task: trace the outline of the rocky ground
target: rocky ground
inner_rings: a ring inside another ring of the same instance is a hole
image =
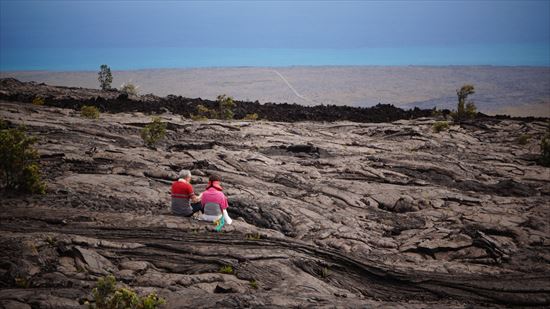
[[[209,121],[195,122],[167,111],[159,115],[168,123],[167,138],[154,149],[144,147],[139,130],[152,118],[140,112],[102,113],[99,120],[83,119],[76,110],[0,100],[0,116],[14,125],[25,124],[29,133],[39,138],[37,146],[48,190],[45,196],[2,196],[0,210],[0,308],[76,308],[88,298],[98,277],[109,273],[141,293],[156,291],[167,301],[166,307],[318,307],[465,308],[483,306],[529,305],[550,306],[550,169],[537,165],[538,142],[546,129],[546,122],[487,119],[451,126],[448,131],[433,133],[431,117],[380,123],[330,122]],[[217,234],[210,223],[169,215],[170,183],[181,168],[192,169],[196,191],[204,190],[209,172],[221,173],[234,223]],[[527,133],[532,136],[527,145],[519,145],[516,138]],[[234,274],[221,274],[219,268],[231,264]]]

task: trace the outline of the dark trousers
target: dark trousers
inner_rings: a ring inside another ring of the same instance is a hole
[[[202,211],[202,206],[200,202],[196,202],[198,203],[191,203],[191,205],[193,212],[192,212],[193,214],[199,211],[203,212]]]

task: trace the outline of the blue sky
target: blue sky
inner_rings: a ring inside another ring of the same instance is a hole
[[[541,43],[550,44],[550,1],[346,1],[332,2],[296,1],[242,2],[126,1],[1,1],[1,45],[11,47],[207,47],[268,48],[346,48],[369,47],[405,47],[413,45],[439,45],[493,43]]]
[[[503,0],[479,1],[243,1],[53,1],[0,0],[0,44],[2,49],[35,48],[221,48],[340,49],[379,48],[441,47],[448,48],[467,45],[537,45],[548,49],[550,45],[550,1],[509,1]]]

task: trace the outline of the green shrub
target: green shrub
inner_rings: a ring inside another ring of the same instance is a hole
[[[138,94],[138,87],[131,83],[126,83],[124,84],[123,84],[120,90],[120,92],[127,94],[129,97],[130,95],[137,96]]]
[[[32,145],[36,142],[36,138],[27,136],[24,128],[7,128],[7,124],[3,120],[0,124],[0,156],[1,178],[1,187],[9,191],[16,191],[28,193],[35,193],[44,194],[46,186],[41,180],[40,167],[38,161],[39,155]]]
[[[210,118],[216,118],[217,116],[217,112],[201,104],[200,104],[196,106],[197,114],[195,114],[191,115],[191,118],[196,121],[202,121],[206,120]]]
[[[444,130],[448,130],[449,129],[449,125],[447,121],[438,121],[434,123],[432,127],[434,132],[437,133],[438,133]]]
[[[254,289],[258,289],[258,283],[257,281],[253,279],[253,281],[252,279],[249,283],[250,287]]]
[[[224,119],[228,120],[233,119],[234,115],[233,109],[234,109],[236,105],[232,97],[228,96],[224,95],[219,95],[217,98],[218,103],[219,107],[219,118]]]
[[[244,118],[244,120],[248,120],[255,121],[258,119],[258,114],[254,113],[250,114],[247,114]]]
[[[204,121],[208,120],[208,117],[199,115],[196,115],[192,114],[191,117],[192,120],[197,121]]]
[[[540,144],[541,150],[541,156],[539,162],[540,160],[541,165],[548,167],[550,167],[550,125],[549,128],[547,132],[543,137]]]
[[[128,288],[116,288],[116,278],[112,275],[107,275],[109,276],[99,278],[95,288],[91,291],[94,299],[94,303],[89,304],[89,308],[100,309],[154,309],[165,303],[164,299],[158,297],[155,293],[151,293],[146,296],[141,297],[134,291]]]
[[[9,127],[8,122],[0,118],[0,130],[8,129]]]
[[[527,134],[523,134],[517,138],[516,142],[520,145],[524,145],[528,144],[529,140],[531,139],[531,135]]]
[[[231,265],[224,265],[226,266],[222,266],[219,270],[220,273],[227,274],[232,274],[234,273],[233,269]]]
[[[217,98],[218,106],[217,110],[208,108],[208,107],[201,104],[197,105],[196,110],[196,114],[191,114],[191,119],[198,121],[202,121],[208,119],[224,119],[228,120],[233,119],[234,115],[233,109],[236,105],[232,97],[229,97],[225,95],[219,95]],[[247,119],[250,120],[256,120],[258,116],[255,114],[250,114],[246,116],[252,117],[256,117],[253,119]]]
[[[462,119],[467,115],[466,111],[465,102],[468,96],[475,93],[474,85],[466,84],[461,87],[461,89],[456,91],[458,97],[458,101],[457,112],[458,119]]]
[[[56,238],[51,236],[47,236],[45,240],[46,243],[52,247],[55,247],[57,240]]]
[[[477,108],[473,102],[471,101],[467,103],[465,109],[465,116],[468,118],[475,118],[477,114]]]
[[[98,108],[94,106],[89,106],[85,105],[81,107],[81,116],[85,118],[94,119],[98,119],[100,114],[99,110]]]
[[[252,234],[247,234],[246,237],[247,240],[260,240],[262,237],[260,233],[250,233]]]
[[[330,276],[330,269],[326,267],[323,267],[321,271],[321,276],[324,278],[326,278]]]
[[[100,70],[98,73],[98,80],[100,84],[100,86],[103,91],[111,89],[111,84],[113,79],[110,68],[105,64],[104,64],[100,66]]]
[[[29,288],[30,285],[28,279],[24,277],[15,277],[15,285],[20,288]]]
[[[155,145],[165,137],[167,124],[162,122],[160,117],[153,117],[152,122],[144,127],[141,132],[141,136],[146,146],[151,147]]]
[[[203,105],[198,105],[197,108],[197,113],[200,115],[207,117],[207,118],[212,116],[215,112],[207,107]]]
[[[32,102],[33,105],[37,105],[39,106],[44,105],[45,101],[43,97],[38,96],[34,98]]]

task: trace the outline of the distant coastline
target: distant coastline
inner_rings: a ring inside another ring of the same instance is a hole
[[[288,66],[361,65],[405,66],[412,65],[425,66],[468,65],[521,66],[550,66],[550,45],[542,43],[536,44],[472,44],[441,46],[431,46],[340,48],[223,48],[141,47],[108,48],[60,47],[38,48],[34,47],[2,48],[0,54],[0,71],[43,70],[69,71],[94,70],[100,63],[107,63],[116,70],[129,70],[153,68],[202,68],[225,67],[284,67]]]
[[[406,68],[523,68],[527,69],[532,68],[549,69],[550,65],[503,65],[481,64],[464,65],[460,64],[436,65],[417,65],[413,64],[405,65],[373,65],[369,64],[359,65],[353,65],[292,65],[270,66],[255,66],[251,65],[229,66],[216,66],[165,67],[153,67],[130,69],[114,69],[114,71],[123,72],[155,71],[186,70],[215,70],[238,69],[254,69],[303,68],[397,68],[401,67]],[[97,73],[98,69],[63,70],[61,69],[37,69],[5,70],[0,67],[0,74],[16,73]]]
[[[220,94],[226,94],[241,100],[281,103],[285,102],[305,105],[330,104],[368,107],[381,103],[407,108],[417,106],[423,108],[454,108],[456,104],[455,90],[465,83],[475,84],[476,92],[471,98],[482,112],[489,114],[509,114],[515,116],[531,116],[550,117],[550,67],[512,66],[459,66],[455,65],[433,66],[418,65],[396,66],[301,66],[280,67],[234,67],[119,70],[113,67],[114,80],[112,86],[117,87],[128,81],[138,85],[141,94],[151,93],[161,96],[172,94],[193,98],[213,99]],[[87,71],[1,71],[0,77],[13,77],[23,81],[31,81],[42,82],[53,85],[98,88],[97,69]]]

